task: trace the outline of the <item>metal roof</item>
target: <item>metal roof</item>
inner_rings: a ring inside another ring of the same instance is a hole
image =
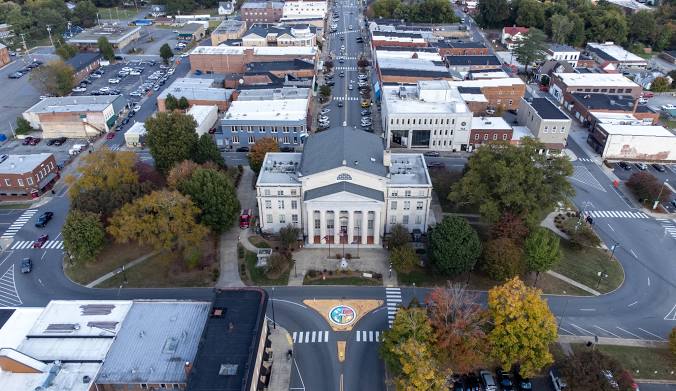
[[[76,96],[54,97],[49,97],[42,100],[26,110],[26,112],[37,113],[70,112],[100,112],[104,110],[113,103],[116,99],[124,99],[123,95],[102,95],[100,96]]]
[[[378,201],[384,201],[384,195],[382,191],[377,190],[358,185],[353,183],[342,181],[325,186],[316,188],[309,190],[304,193],[304,200],[307,201],[338,193],[343,191],[358,195]]]
[[[49,153],[40,153],[36,154],[14,155],[9,155],[7,159],[0,163],[0,173],[5,174],[22,174],[31,172],[47,160],[53,154]]]

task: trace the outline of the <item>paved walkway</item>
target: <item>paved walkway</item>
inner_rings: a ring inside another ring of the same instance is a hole
[[[558,273],[551,270],[548,270],[546,273],[551,276],[563,281],[569,284],[587,292],[595,296],[600,296],[601,293],[585,285]]]
[[[637,339],[614,338],[604,337],[598,337],[598,344],[603,345],[626,346],[655,348],[660,347],[667,347],[668,343],[667,341],[660,341]],[[581,343],[594,342],[594,337],[588,336],[559,335],[558,342],[567,344],[574,343]]]
[[[272,356],[272,366],[270,382],[269,381],[268,390],[273,391],[289,391],[291,372],[294,361],[294,358],[287,358],[287,352],[294,349],[291,337],[285,329],[277,325],[276,329],[272,327],[271,321],[269,326]]]
[[[156,251],[142,256],[126,264],[121,267],[98,278],[92,282],[86,285],[87,288],[92,288],[99,285],[105,281],[123,272],[123,270],[127,270],[143,262],[153,256],[160,252]]]

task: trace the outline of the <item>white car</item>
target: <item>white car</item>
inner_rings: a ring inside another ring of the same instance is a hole
[[[175,71],[175,70],[173,67],[171,70],[170,68],[167,72],[167,75],[173,75]]]
[[[109,92],[110,90],[110,88],[108,87],[103,87],[99,89],[100,92],[105,93]]]
[[[672,110],[676,109],[676,106],[672,105],[674,104],[667,104],[660,107],[662,108],[660,109],[665,110]]]
[[[329,108],[323,108],[320,112],[320,114],[324,115],[330,112],[332,110]]]
[[[137,112],[141,110],[141,106],[137,104],[137,105],[134,106],[132,110],[135,112]]]
[[[133,71],[133,68],[128,67],[124,67],[120,70],[122,71],[129,72]]]
[[[141,93],[137,91],[134,91],[128,94],[131,96],[136,97],[140,97],[142,94]]]
[[[353,26],[351,25],[349,25],[349,30],[352,30],[353,28]]]
[[[113,79],[109,79],[108,82],[110,84],[118,84],[120,83],[120,79],[114,78]]]
[[[133,70],[129,72],[129,75],[136,76],[140,76],[141,74],[140,72]]]
[[[82,87],[76,87],[72,89],[72,92],[86,92],[87,90],[86,88]]]
[[[89,77],[96,78],[101,78],[101,75],[99,74],[93,73],[89,75]]]

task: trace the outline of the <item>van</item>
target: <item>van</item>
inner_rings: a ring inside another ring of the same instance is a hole
[[[480,379],[486,391],[497,391],[497,386],[493,376],[489,371],[485,370],[481,370],[479,374],[480,375]]]
[[[253,222],[253,214],[252,209],[243,209],[240,214],[239,225],[241,229],[246,229],[250,227]]]
[[[555,390],[556,391],[563,391],[567,386],[566,382],[562,378],[557,368],[556,367],[552,367],[549,372],[549,375],[553,386]]]
[[[75,144],[68,150],[69,155],[73,156],[78,154],[84,150],[86,146],[87,145],[81,144]]]

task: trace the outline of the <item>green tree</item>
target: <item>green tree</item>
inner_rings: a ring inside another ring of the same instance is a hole
[[[496,28],[502,28],[509,15],[509,5],[507,0],[480,0],[478,4],[478,10],[479,14],[477,20],[478,23],[485,27]]]
[[[76,46],[67,44],[61,44],[56,50],[56,54],[58,54],[63,60],[67,60],[75,56],[78,52],[78,50]]]
[[[574,22],[565,15],[558,14],[554,14],[550,20],[552,40],[556,43],[565,44],[569,42],[569,38],[574,28]]]
[[[656,19],[653,11],[642,10],[629,15],[629,40],[641,42],[648,45],[652,45],[656,41],[657,33],[657,28]]]
[[[167,95],[164,102],[166,111],[173,111],[178,109],[178,101],[176,97],[171,94],[167,94]]]
[[[168,64],[170,58],[174,55],[172,50],[170,46],[166,43],[160,47],[160,56],[163,60],[165,64]]]
[[[516,23],[518,25],[532,28],[533,27],[540,29],[544,28],[545,18],[543,3],[536,0],[519,0],[517,4],[518,6],[516,13],[517,14]]]
[[[483,250],[482,263],[482,269],[493,279],[499,281],[503,281],[517,276],[524,271],[523,252],[521,248],[512,240],[508,238],[497,238],[486,243]]]
[[[576,47],[582,45],[586,38],[586,28],[584,20],[580,17],[576,15],[570,15],[569,17],[573,24],[572,32],[569,34],[567,43],[572,46]]]
[[[612,41],[619,44],[626,42],[628,33],[628,29],[627,20],[623,12],[615,8],[597,8],[585,22],[590,26],[587,32],[587,37],[589,41]]]
[[[540,272],[545,272],[560,261],[562,257],[562,253],[560,247],[560,238],[549,230],[543,227],[536,227],[530,234],[526,240],[524,246],[524,250],[527,270],[532,272],[536,272],[539,277]]]
[[[240,205],[234,187],[226,174],[221,171],[210,169],[199,168],[188,178],[180,182],[177,187],[180,192],[189,197],[201,211],[200,216],[200,222],[210,228],[212,231],[220,233],[229,228],[240,210]]]
[[[184,96],[181,96],[177,103],[177,105],[178,109],[183,110],[187,110],[190,106],[188,99]]]
[[[670,88],[670,84],[667,78],[665,77],[656,77],[651,84],[651,86],[650,90],[656,92],[665,92],[669,90]]]
[[[256,141],[256,143],[252,146],[250,151],[248,155],[249,163],[250,168],[257,174],[259,173],[267,153],[279,152],[278,143],[272,138],[268,137],[264,137]]]
[[[395,270],[399,273],[410,273],[419,264],[419,259],[414,249],[410,245],[406,244],[401,246],[396,247],[390,251],[390,261]]]
[[[548,348],[557,338],[557,326],[556,321],[547,304],[541,297],[542,292],[538,289],[526,287],[519,278],[515,278],[502,285],[492,288],[488,293],[488,309],[493,325],[488,337],[493,358],[506,368],[518,363],[520,367],[520,374],[525,377],[531,377],[538,373],[545,366],[553,362],[553,358]]]
[[[218,148],[211,135],[206,133],[199,137],[198,141],[195,148],[194,157],[194,161],[199,164],[203,164],[210,161],[214,163],[220,167],[225,167],[225,162]]]
[[[280,238],[280,242],[284,248],[289,249],[295,248],[295,246],[298,241],[299,236],[301,232],[299,228],[295,227],[291,224],[288,224],[287,226],[280,229],[279,234]]]
[[[157,250],[184,250],[184,255],[198,248],[208,233],[207,228],[197,223],[197,218],[200,211],[189,198],[175,191],[162,190],[154,192],[123,206],[110,218],[107,232],[112,235],[118,243],[136,242],[142,245],[148,245]]]
[[[388,368],[396,374],[402,373],[402,365],[400,359],[400,353],[396,348],[407,340],[412,339],[421,345],[434,346],[435,342],[434,332],[425,309],[417,307],[411,307],[409,308],[400,308],[397,312],[392,325],[391,329],[384,331],[382,335],[382,343],[380,349],[380,354]]]
[[[394,348],[393,353],[397,356],[401,370],[396,379],[397,390],[408,391],[438,391],[447,390],[446,377],[440,369],[434,359],[429,345],[421,344],[413,338],[409,338],[399,344]]]
[[[524,71],[527,73],[530,64],[542,61],[546,55],[545,51],[547,47],[546,42],[546,35],[541,30],[534,28],[530,28],[528,32],[523,39],[517,42],[514,49],[514,53],[518,61],[525,66]]]
[[[331,87],[327,85],[321,85],[320,88],[320,95],[321,95],[325,98],[329,97],[331,94]]]
[[[100,52],[106,61],[113,61],[115,56],[113,47],[110,43],[106,37],[100,37],[97,41],[97,45]]]
[[[573,172],[572,165],[566,157],[554,157],[550,159],[538,152],[544,145],[527,137],[520,146],[498,143],[492,143],[481,147],[470,157],[465,175],[452,188],[449,199],[458,204],[472,204],[477,205],[483,218],[490,222],[494,222],[505,212],[524,217],[528,225],[534,226],[541,210],[550,210],[558,202],[573,195],[574,191],[567,179]]]
[[[62,230],[65,251],[77,262],[87,262],[93,260],[95,256],[99,253],[104,243],[105,233],[103,225],[98,214],[71,209],[68,214]]]
[[[596,350],[583,350],[565,358],[560,366],[561,375],[566,379],[567,387],[574,390],[615,391],[620,390],[633,390],[632,384],[627,377],[623,376],[624,370],[618,361]],[[604,371],[610,371],[617,384],[612,385],[605,376]]]
[[[63,96],[68,95],[75,86],[74,69],[69,65],[59,59],[51,62],[32,71],[30,75],[30,80],[35,82],[41,91],[50,95],[57,96]]]
[[[175,164],[184,160],[189,160],[196,148],[198,137],[196,131],[196,123],[193,117],[179,112],[161,112],[152,117],[148,118],[145,123],[145,127],[147,132],[146,138],[146,142],[153,157],[157,168],[160,172],[166,175]]]
[[[18,116],[16,120],[16,124],[15,133],[18,135],[25,135],[30,133],[36,130],[37,129],[32,128],[30,122],[21,116]]]
[[[445,216],[443,220],[434,227],[428,235],[429,245],[429,256],[436,269],[443,274],[454,276],[472,270],[477,260],[481,253],[481,244],[477,233],[464,218]]]
[[[396,224],[390,229],[390,233],[387,242],[388,248],[389,250],[406,245],[410,242],[411,236],[408,230],[404,225],[400,224]]]
[[[88,0],[80,0],[76,5],[74,9],[72,14],[74,19],[74,23],[82,27],[87,28],[94,26],[96,23],[97,14],[98,10],[92,1]]]

